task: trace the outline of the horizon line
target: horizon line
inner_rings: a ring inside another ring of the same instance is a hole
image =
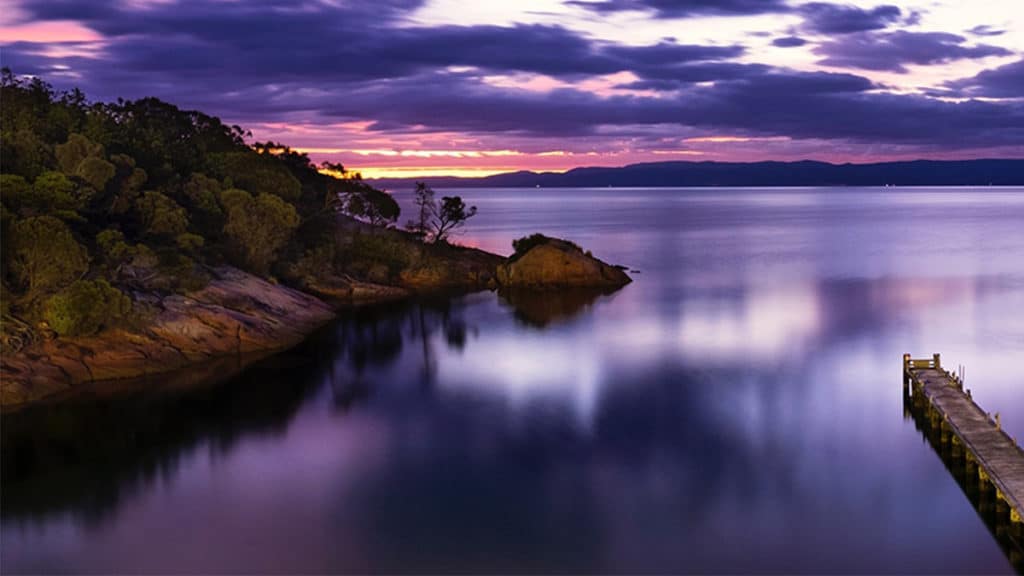
[[[613,170],[639,166],[646,166],[672,164],[683,165],[698,165],[721,164],[750,166],[764,164],[797,164],[808,163],[821,164],[838,167],[907,164],[924,162],[947,163],[1006,161],[1024,161],[1024,155],[1017,157],[983,157],[950,159],[916,158],[908,160],[895,160],[860,162],[851,161],[837,162],[807,158],[796,160],[776,160],[772,159],[749,161],[701,160],[675,160],[639,162],[611,166],[599,165],[579,165],[561,170],[554,169],[542,170],[523,168],[516,169],[456,168],[442,172],[442,168],[419,167],[383,167],[355,168],[350,171],[361,174],[363,179],[368,181],[387,180],[413,180],[431,178],[439,178],[467,180],[476,180],[490,177],[515,174],[556,175],[566,174],[575,170],[590,169],[604,169]],[[382,176],[367,176],[367,170],[371,173],[387,173]],[[410,175],[389,175],[405,173]]]

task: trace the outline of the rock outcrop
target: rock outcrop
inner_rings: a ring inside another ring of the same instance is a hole
[[[620,287],[632,281],[620,267],[610,265],[585,252],[578,246],[571,242],[552,238],[544,238],[542,242],[535,244],[521,254],[514,255],[498,267],[496,277],[498,284],[503,287],[547,288],[552,287]]]
[[[15,353],[3,354],[0,364],[0,405],[7,407],[32,401],[87,381],[126,378],[167,371],[222,356],[280,349],[299,343],[315,328],[334,317],[333,309],[321,300],[299,291],[272,283],[236,269],[224,267],[214,270],[214,279],[203,289],[184,295],[135,294],[137,306],[145,309],[141,328],[108,330],[94,336],[78,338],[63,337],[39,342]]]

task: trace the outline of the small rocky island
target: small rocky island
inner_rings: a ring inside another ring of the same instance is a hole
[[[622,267],[610,265],[594,257],[573,242],[536,234],[513,242],[515,253],[497,267],[497,283],[503,287],[532,288],[575,287],[621,287],[632,281]]]

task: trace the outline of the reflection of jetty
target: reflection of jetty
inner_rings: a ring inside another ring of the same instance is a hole
[[[1011,564],[1019,571],[1024,571],[1024,451],[1001,427],[998,413],[992,418],[972,400],[970,390],[964,390],[962,378],[942,368],[939,353],[928,359],[914,359],[904,354],[903,380],[905,412],[911,415],[975,507],[1009,557]]]

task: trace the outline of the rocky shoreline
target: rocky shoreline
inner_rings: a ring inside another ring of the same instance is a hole
[[[345,277],[319,283],[309,282],[299,289],[277,284],[228,266],[210,269],[212,280],[202,289],[185,294],[132,294],[137,307],[145,311],[137,327],[106,330],[94,336],[76,338],[64,337],[44,339],[0,358],[0,405],[5,409],[20,407],[69,390],[87,382],[121,379],[164,373],[227,356],[276,351],[296,345],[347,307],[398,300],[420,293],[455,289],[466,291],[489,289],[560,289],[590,287],[615,288],[631,281],[620,269],[601,262],[570,243],[554,240],[508,259],[476,249],[403,243],[411,253],[409,264],[395,271],[368,270],[363,274],[381,283]]]

